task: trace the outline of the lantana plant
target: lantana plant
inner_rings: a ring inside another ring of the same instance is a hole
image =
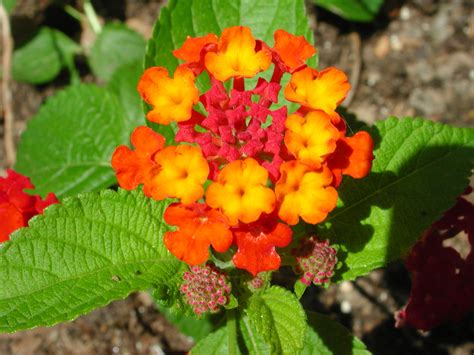
[[[293,19],[279,0],[266,3],[269,25],[262,25],[258,4],[237,22],[230,2],[217,12],[208,1],[174,1],[162,11],[147,49],[145,67],[131,89],[117,90],[120,80],[109,86],[114,93],[80,83],[51,99],[27,129],[20,144],[17,169],[32,178],[39,194],[56,193],[45,200],[30,195],[25,208],[23,188],[33,188],[29,181],[13,172],[0,182],[0,210],[2,214],[0,257],[0,331],[9,332],[66,321],[138,290],[150,290],[158,303],[172,313],[205,321],[210,313],[220,317],[211,333],[199,341],[190,353],[341,353],[341,349],[368,352],[364,345],[327,317],[303,308],[300,299],[308,287],[327,287],[330,283],[352,280],[397,259],[404,258],[423,233],[422,244],[416,246],[407,262],[416,279],[429,266],[416,266],[425,253],[452,259],[452,254],[443,256],[439,240],[431,242],[432,223],[453,205],[469,183],[474,161],[474,131],[415,118],[387,118],[370,127],[362,124],[340,107],[351,87],[346,73],[336,68],[316,69],[317,52],[307,25],[302,1],[291,2]],[[80,117],[87,122],[63,139],[59,136],[55,153],[46,157],[42,143],[69,127],[62,117]],[[417,295],[429,286],[418,286],[406,308],[397,315],[398,322],[428,328],[415,310]],[[139,103],[142,99],[146,120],[131,119],[121,110],[127,102]],[[455,290],[472,289],[472,275],[464,265]],[[459,314],[471,309],[472,301],[460,299]],[[45,132],[56,116],[59,130]],[[285,281],[276,283],[274,275],[286,275]],[[19,186],[16,190],[5,185],[11,180]],[[35,171],[38,159],[44,166]],[[456,229],[467,230],[471,224]]]

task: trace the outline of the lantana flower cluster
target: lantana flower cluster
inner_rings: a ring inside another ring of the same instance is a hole
[[[217,253],[227,252],[233,244],[236,250],[232,258],[235,267],[246,270],[253,275],[279,268],[281,260],[275,248],[288,246],[292,238],[292,226],[301,221],[311,224],[321,223],[335,207],[338,196],[337,189],[344,175],[362,179],[371,169],[373,143],[368,133],[362,131],[350,137],[346,135],[346,123],[335,110],[350,89],[347,76],[335,67],[319,71],[305,64],[317,51],[303,36],[295,36],[281,29],[274,32],[274,47],[254,38],[249,27],[239,26],[225,29],[220,37],[213,34],[196,38],[188,37],[182,47],[172,52],[182,63],[171,75],[165,67],[149,67],[139,81],[138,90],[143,99],[151,108],[147,115],[149,121],[164,125],[172,124],[177,126],[176,145],[165,146],[165,138],[146,126],[139,127],[131,134],[132,149],[120,145],[114,153],[112,161],[120,186],[131,190],[142,184],[145,195],[158,200],[174,198],[180,201],[169,205],[163,219],[177,229],[166,234],[163,241],[170,252],[190,265],[199,265],[208,261],[210,246]],[[211,89],[200,93],[198,82],[208,75]],[[279,102],[282,97],[300,106],[293,112]],[[282,88],[282,78],[289,78],[288,84]]]
[[[0,177],[0,215],[2,218],[0,225],[0,243],[9,240],[12,232],[22,227],[27,226],[29,220],[35,215],[43,213],[43,210],[50,205],[59,202],[53,193],[49,193],[45,199],[37,195],[30,195],[23,190],[28,189],[33,189],[34,187],[29,178],[14,171],[8,168],[6,177]]]

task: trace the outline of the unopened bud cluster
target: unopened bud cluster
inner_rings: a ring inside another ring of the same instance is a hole
[[[302,274],[300,281],[307,285],[314,283],[315,285],[327,283],[333,275],[335,266],[337,262],[336,250],[330,246],[328,241],[320,242],[314,235],[310,238],[301,240],[300,246],[292,251],[292,253],[295,257],[297,262],[296,268],[296,272]]]
[[[265,280],[264,275],[263,273],[259,273],[259,274],[248,281],[248,287],[252,290],[254,291],[262,288],[265,284]]]
[[[180,288],[181,293],[183,294],[186,301],[197,315],[201,315],[207,312],[215,313],[219,311],[221,307],[228,303],[231,287],[227,280],[226,274],[208,262],[205,266],[192,266],[190,270],[184,273],[183,277],[184,281]]]

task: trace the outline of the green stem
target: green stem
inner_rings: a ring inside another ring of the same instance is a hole
[[[100,33],[102,29],[102,25],[101,25],[98,17],[93,6],[92,5],[91,0],[84,0],[84,4],[83,6],[86,17],[93,30],[96,34]]]
[[[72,17],[78,21],[81,22],[86,19],[86,18],[83,13],[82,13],[73,7],[73,6],[66,4],[64,7],[64,11]]]
[[[238,353],[237,336],[237,327],[236,314],[234,310],[229,310],[225,313],[227,313],[227,321],[226,323],[228,335],[228,354],[231,355],[237,355]]]
[[[67,68],[69,72],[70,76],[70,84],[73,85],[79,84],[81,82],[80,77],[80,76],[74,63],[74,60],[72,60],[72,63],[67,63]]]

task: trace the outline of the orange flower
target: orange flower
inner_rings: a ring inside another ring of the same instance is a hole
[[[201,58],[201,52],[204,47],[209,44],[218,43],[218,37],[214,34],[210,34],[200,37],[195,37],[195,38],[188,36],[182,46],[178,49],[173,51],[173,55],[177,58],[183,60],[187,64],[192,63],[199,62]]]
[[[207,69],[217,80],[224,81],[232,77],[240,78],[244,77],[248,78],[252,77],[262,70],[266,70],[271,65],[271,52],[265,48],[256,51],[256,41],[248,27],[240,26],[236,26],[224,30],[219,40],[217,53],[211,52],[207,53],[205,57],[205,65]]]
[[[274,34],[275,43],[273,50],[277,53],[284,64],[291,73],[296,70],[305,65],[306,60],[313,56],[316,52],[316,49],[302,36],[295,36],[279,28]]]
[[[275,191],[279,204],[279,210],[278,214],[281,219],[290,225],[294,225],[298,223],[300,217],[307,223],[315,224],[324,220],[329,212],[335,208],[338,196],[336,190],[330,186],[332,179],[331,171],[325,166],[318,170],[314,171],[307,166],[294,161],[285,162],[280,166],[281,176],[275,187]]]
[[[172,121],[180,122],[190,120],[192,113],[192,107],[199,101],[199,92],[195,85],[195,77],[193,73],[190,69],[181,66],[177,68],[174,74],[174,78],[170,78],[167,70],[162,67],[152,67],[147,69],[142,76],[138,84],[138,90],[144,101],[152,106],[152,110],[148,112],[147,117],[150,121],[162,124],[168,124]]]
[[[225,166],[219,174],[218,181],[211,184],[208,189],[206,195],[206,203],[213,208],[220,208],[229,220],[232,225],[236,225],[239,220],[245,223],[250,223],[256,221],[263,212],[270,213],[275,209],[275,196],[273,191],[269,188],[265,186],[268,179],[268,173],[266,169],[259,165],[257,161],[252,158],[234,161]]]
[[[120,187],[129,190],[135,189],[140,184],[144,183],[157,167],[153,160],[154,154],[163,148],[165,141],[164,137],[145,126],[140,126],[135,129],[131,136],[132,145],[136,148],[135,151],[124,145],[117,147],[114,152],[112,158],[112,166],[115,171]]]
[[[217,252],[225,252],[230,247],[233,238],[229,228],[228,220],[218,210],[209,209],[206,205],[196,203],[186,206],[179,204],[172,204],[165,211],[164,216],[165,222],[179,228],[173,232],[167,232],[164,237],[164,243],[170,252],[179,259],[191,265],[196,265],[204,263],[209,258],[209,246],[211,245]]]
[[[288,117],[285,122],[286,129],[284,140],[285,144],[288,149],[297,159],[297,160],[313,169],[319,169],[324,161],[327,155],[333,152],[336,148],[336,142],[340,135],[338,129],[331,124],[331,117],[322,111],[318,110],[309,112],[303,117],[297,114],[294,114]]]
[[[199,148],[187,145],[180,145],[167,147],[156,154],[154,159],[160,168],[158,173],[145,182],[144,193],[159,201],[169,197],[176,198],[180,198],[183,204],[189,204],[201,198],[204,192],[202,184],[207,180],[209,172],[209,167],[207,162]]]
[[[328,68],[320,72],[314,69],[308,67],[292,74],[291,79],[284,92],[286,100],[299,103],[304,106],[311,109],[318,109],[323,111],[330,115],[336,115],[335,110],[338,104],[343,101],[347,93],[351,88],[345,73],[335,68]]]
[[[334,180],[333,185],[338,187],[342,179],[342,175],[348,175],[354,178],[364,178],[370,171],[374,157],[373,154],[373,141],[370,135],[366,131],[361,131],[350,137],[345,137],[337,142],[337,147],[335,151],[328,160],[328,166],[332,171],[334,175]]]
[[[244,269],[248,271],[255,276],[260,272],[265,271],[277,270],[280,266],[281,260],[274,247],[285,247],[291,242],[292,234],[291,228],[285,224],[279,222],[275,215],[264,215],[256,222],[249,224],[241,225],[233,230],[234,242],[237,246],[237,251],[233,258],[233,262],[237,268]]]

